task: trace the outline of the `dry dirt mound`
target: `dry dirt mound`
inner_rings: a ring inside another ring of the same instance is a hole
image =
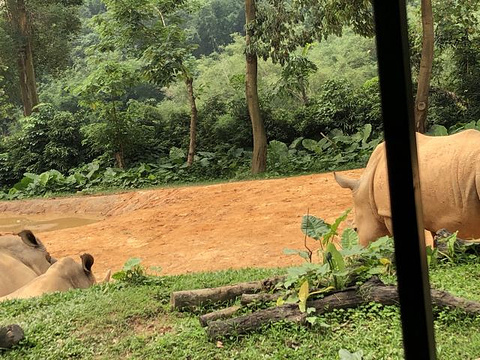
[[[119,270],[129,257],[139,257],[146,266],[159,266],[163,268],[162,274],[171,274],[248,267],[274,267],[301,263],[301,258],[283,255],[283,248],[303,248],[303,235],[300,229],[301,217],[308,212],[331,222],[346,209],[352,207],[351,191],[340,188],[336,183],[331,173],[268,180],[239,182],[210,185],[127,192],[119,194],[96,196],[81,196],[45,200],[41,199],[24,201],[0,202],[0,232],[18,231],[23,228],[33,229],[55,257],[76,256],[89,251],[95,258],[94,270],[99,275],[108,269]],[[348,176],[359,178],[361,169],[344,172]],[[350,214],[347,224],[353,219]]]

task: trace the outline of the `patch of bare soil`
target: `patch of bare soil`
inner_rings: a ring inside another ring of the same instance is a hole
[[[300,257],[283,255],[283,248],[302,249],[304,237],[300,229],[301,217],[308,212],[331,223],[345,210],[353,206],[350,190],[339,188],[331,173],[313,175],[276,179],[225,183],[221,184],[136,191],[110,195],[88,196],[20,201],[0,202],[0,232],[14,232],[27,228],[35,232],[55,257],[73,256],[79,262],[78,255],[87,252],[95,257],[94,271],[99,279],[108,268],[117,272],[130,257],[140,257],[144,266],[162,266],[162,274],[172,274],[249,267],[276,267],[302,263]],[[347,176],[358,178],[363,170],[344,171]],[[345,224],[349,225],[354,217],[351,213]]]

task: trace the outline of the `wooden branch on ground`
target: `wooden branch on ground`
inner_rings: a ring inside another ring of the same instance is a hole
[[[0,327],[0,349],[9,349],[20,342],[24,337],[24,333],[21,327],[17,324],[13,324],[4,327]]]
[[[349,289],[329,295],[317,300],[309,301],[307,307],[316,309],[315,315],[319,315],[326,312],[341,308],[353,308],[371,302],[377,302],[384,305],[395,305],[399,304],[398,297],[397,287],[384,285],[379,279],[373,278],[357,288]],[[300,312],[298,304],[287,304],[280,306],[262,310],[246,315],[231,319],[214,321],[209,324],[207,331],[209,338],[214,339],[218,339],[233,334],[238,335],[250,332],[270,323],[283,320],[298,323],[304,323],[308,314]],[[441,307],[459,308],[470,314],[480,314],[480,303],[456,297],[444,291],[431,290],[432,304]]]
[[[199,319],[201,326],[204,327],[208,326],[211,322],[232,317],[241,307],[242,306],[233,306],[217,311],[205,314],[200,316]]]
[[[246,293],[254,293],[262,291],[268,291],[274,288],[276,284],[283,280],[285,277],[276,277],[263,280],[220,287],[214,288],[181,291],[173,292],[170,301],[172,310],[192,310],[200,306],[231,300],[236,298]]]
[[[254,302],[259,302],[263,303],[268,302],[277,301],[277,299],[281,297],[281,294],[261,293],[257,293],[259,294],[242,294],[241,297],[241,305],[247,305]]]

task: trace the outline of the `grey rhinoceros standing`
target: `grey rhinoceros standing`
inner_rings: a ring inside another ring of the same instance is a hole
[[[425,229],[433,233],[443,228],[451,232],[458,231],[458,236],[464,239],[473,239],[480,238],[480,132],[475,130],[467,130],[450,136],[428,136],[416,133],[417,142],[420,183],[423,207],[423,217]],[[385,143],[380,143],[372,154],[362,175],[358,180],[348,178],[335,174],[335,179],[341,187],[352,189],[355,211],[355,221],[361,245],[365,245],[381,236],[392,234],[390,199],[388,189],[388,177],[386,164]]]

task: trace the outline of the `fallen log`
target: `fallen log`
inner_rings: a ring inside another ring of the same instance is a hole
[[[12,324],[4,327],[0,327],[0,349],[9,349],[20,342],[24,338],[24,334],[23,330],[20,326],[16,324]]]
[[[263,293],[259,293],[257,294],[243,294],[242,293],[240,303],[241,301],[241,305],[247,305],[254,302],[259,302],[263,303],[268,302],[277,301],[277,299],[281,297],[281,294],[275,293],[277,294]]]
[[[239,306],[233,306],[217,311],[205,314],[200,316],[199,319],[201,326],[204,327],[208,326],[208,324],[212,322],[218,320],[232,317],[241,307]]]
[[[376,302],[385,305],[399,305],[397,286],[389,286],[385,285],[378,279],[373,278],[357,288],[352,288],[326,296],[323,298],[307,302],[307,308],[315,308],[315,315],[319,315],[323,313],[342,308],[353,308],[371,302]],[[298,323],[304,323],[308,314],[300,312],[298,304],[287,304],[277,307],[260,310],[250,314],[230,319],[213,321],[208,325],[207,334],[210,339],[218,339],[230,335],[241,335],[255,330],[270,323],[283,320]],[[480,314],[480,303],[453,296],[447,292],[436,290],[431,290],[432,304],[440,307],[459,308],[470,314]]]
[[[210,339],[218,339],[230,335],[241,335],[255,330],[264,325],[275,322],[282,321],[287,321],[302,324],[306,321],[307,314],[300,311],[298,304],[287,304],[267,309],[263,309],[250,314],[230,319],[211,322],[208,327],[207,332]],[[308,302],[308,307],[312,307],[316,309],[316,315],[335,309],[353,307],[365,302],[358,294],[356,290],[348,290],[344,292],[339,292],[314,301]]]
[[[172,293],[170,302],[172,310],[193,310],[201,306],[232,300],[246,293],[254,293],[262,291],[268,291],[274,288],[276,284],[283,280],[285,277],[276,277],[263,280],[213,288],[202,289],[181,291],[177,291]]]

